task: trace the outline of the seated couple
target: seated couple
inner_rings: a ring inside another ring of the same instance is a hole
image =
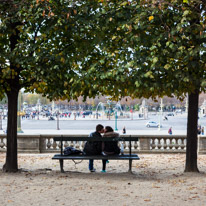
[[[100,154],[106,155],[120,154],[120,149],[118,146],[118,141],[106,142],[97,141],[91,142],[87,141],[84,148],[84,152],[88,155],[102,155]],[[91,133],[89,136],[90,137],[97,137],[101,138],[112,137],[119,137],[119,134],[114,132],[114,131],[111,126],[106,126],[104,129],[104,126],[100,124],[99,123],[96,127],[96,131]],[[89,169],[91,172],[95,172],[95,170],[93,166],[94,161],[95,160],[91,159],[89,161]],[[106,172],[106,163],[109,161],[107,160],[102,160],[102,172]],[[100,134],[104,133],[103,136]]]

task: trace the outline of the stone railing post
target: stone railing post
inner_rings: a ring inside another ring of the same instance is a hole
[[[23,134],[22,135],[18,135],[17,142],[18,148],[18,152],[27,153],[38,153],[40,152],[39,147],[39,143],[40,135],[31,135],[27,136]]]
[[[149,152],[150,150],[150,138],[145,136],[146,137],[143,136],[139,138],[139,146],[140,152]]]
[[[199,135],[198,138],[198,154],[206,154],[206,136],[203,136]]]
[[[6,149],[6,145],[4,141],[6,139],[6,135],[0,135],[0,151],[5,151]]]
[[[46,151],[46,138],[44,136],[40,135],[39,142],[40,142],[39,147],[40,154],[41,153],[45,153]]]

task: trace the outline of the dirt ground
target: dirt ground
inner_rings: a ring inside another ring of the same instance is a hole
[[[206,206],[206,155],[200,155],[198,158],[198,167],[201,173],[184,173],[185,161],[185,154],[139,154],[141,160],[133,161],[133,173],[127,172],[129,166],[128,161],[123,161],[111,160],[107,165],[107,173],[101,173],[102,161],[94,161],[96,172],[91,174],[88,170],[88,161],[83,161],[76,165],[70,160],[65,161],[64,165],[65,173],[60,173],[59,162],[51,159],[54,154],[19,154],[18,162],[21,172],[15,173],[3,173],[2,168],[5,161],[5,153],[0,153],[0,206],[22,206],[26,205],[43,206],[71,205],[74,206],[85,205],[111,206],[115,205],[124,206],[134,205],[163,206],[172,206],[176,205],[187,206]]]

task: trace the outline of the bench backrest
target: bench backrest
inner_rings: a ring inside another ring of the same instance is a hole
[[[54,137],[54,141],[103,141],[101,142],[110,141],[138,141],[138,137],[125,136],[115,137],[104,137],[100,138],[96,137],[91,137],[75,136],[57,136],[59,137]]]
[[[131,135],[116,137],[105,137],[99,138],[93,137],[77,136],[64,136],[62,135],[60,136],[52,138],[55,140],[53,141],[60,141],[61,145],[61,155],[63,155],[63,141],[99,141],[103,142],[110,141],[129,141],[129,153],[131,156],[131,141],[138,141],[138,137],[131,137]]]

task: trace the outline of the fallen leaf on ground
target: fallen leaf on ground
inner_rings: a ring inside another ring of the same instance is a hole
[[[152,187],[155,188],[160,188],[160,187],[154,184],[152,184]]]

